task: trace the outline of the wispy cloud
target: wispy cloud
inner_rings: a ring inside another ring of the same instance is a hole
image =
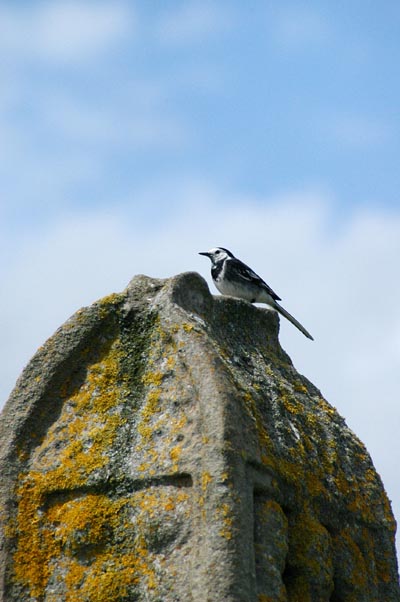
[[[139,82],[133,98],[126,97],[110,99],[105,93],[103,101],[99,103],[57,93],[47,95],[41,108],[41,115],[44,122],[49,128],[62,137],[80,144],[82,148],[86,146],[95,147],[101,143],[104,149],[124,148],[135,150],[161,148],[170,148],[184,143],[187,135],[182,120],[172,115],[167,115],[158,102],[145,107],[140,101],[140,85]]]
[[[11,6],[3,6],[0,10],[0,48],[3,52],[12,52],[13,56],[28,59],[39,58],[49,63],[75,63],[87,60],[110,48],[114,44],[134,31],[135,17],[132,9],[127,3],[119,2],[108,3],[104,2],[80,2],[72,0],[62,0],[56,3],[49,1]]]
[[[0,192],[4,204],[12,213],[23,208],[34,207],[39,211],[45,206],[62,206],[73,202],[74,197],[70,192],[77,185],[90,185],[93,191],[102,187],[108,171],[107,163],[113,160],[115,153],[124,152],[127,157],[144,153],[163,153],[186,148],[191,138],[191,129],[183,117],[165,107],[165,91],[161,85],[131,80],[128,86],[115,95],[107,89],[100,98],[89,98],[78,92],[61,86],[57,88],[55,82],[50,81],[43,87],[30,89],[30,98],[28,102],[26,82],[17,82],[16,102],[21,108],[17,119],[12,106],[4,106],[0,110],[0,134],[2,142],[0,146]],[[23,178],[20,177],[23,164]]]

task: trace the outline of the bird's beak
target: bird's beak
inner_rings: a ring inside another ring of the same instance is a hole
[[[199,252],[200,255],[205,255],[203,256],[209,257],[211,256],[209,252]]]

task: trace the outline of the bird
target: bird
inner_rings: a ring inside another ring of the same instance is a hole
[[[236,257],[228,249],[221,247],[215,247],[206,252],[201,252],[198,254],[208,257],[211,261],[211,273],[214,284],[220,293],[225,296],[230,296],[246,300],[252,303],[264,303],[287,319],[310,340],[314,340],[310,333],[288,312],[277,302],[282,300],[265,281],[248,266]]]

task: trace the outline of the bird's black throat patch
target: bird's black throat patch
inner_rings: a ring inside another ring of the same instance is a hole
[[[212,264],[211,273],[213,280],[217,280],[218,281],[223,269],[223,265],[224,263],[223,261],[219,261],[213,265]]]

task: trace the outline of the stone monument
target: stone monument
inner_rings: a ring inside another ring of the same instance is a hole
[[[10,602],[400,602],[394,541],[395,525],[386,493],[364,446],[348,428],[343,420],[307,379],[297,373],[278,341],[279,320],[275,314],[232,298],[212,297],[204,280],[191,272],[164,281],[137,275],[122,294],[115,294],[77,312],[42,346],[22,374],[1,416],[1,520],[2,528],[0,601]]]

